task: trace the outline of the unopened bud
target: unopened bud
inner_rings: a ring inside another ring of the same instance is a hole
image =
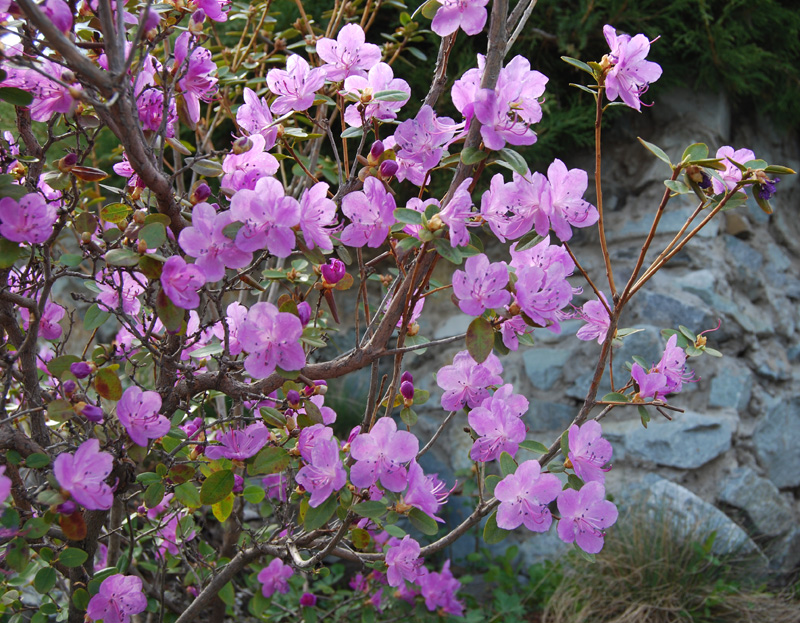
[[[211,190],[208,184],[204,181],[200,181],[195,183],[190,194],[189,200],[193,205],[204,202],[211,196]]]
[[[96,369],[95,365],[92,363],[80,361],[81,362],[76,362],[70,365],[70,371],[75,377],[79,379],[83,379],[87,377],[95,371]]]
[[[237,155],[245,153],[251,150],[253,146],[252,140],[248,137],[240,137],[235,140],[232,146],[232,152]]]
[[[67,396],[71,396],[75,392],[77,388],[77,384],[70,379],[68,379],[62,383],[62,389]]]
[[[312,310],[310,305],[307,301],[303,301],[297,305],[298,312],[298,316],[300,320],[303,327],[304,327],[309,323],[312,314]]]
[[[396,161],[392,160],[385,160],[380,164],[379,171],[382,178],[387,180],[394,176],[398,172],[399,167]]]
[[[291,407],[295,409],[299,408],[301,404],[301,400],[299,392],[295,390],[289,390],[286,395],[287,402]]]
[[[91,243],[92,239],[92,233],[90,232],[82,232],[81,235],[81,242],[85,244]]]
[[[76,503],[70,500],[68,500],[56,506],[56,511],[61,514],[66,515],[70,515],[77,511],[78,507]]]
[[[406,382],[413,383],[413,377],[411,373],[407,371],[405,371],[401,376],[401,383],[402,383]]]
[[[373,144],[370,150],[368,161],[369,165],[374,165],[378,163],[378,160],[385,150],[383,142],[377,139]]]
[[[413,402],[414,394],[414,387],[412,383],[408,381],[406,381],[401,384],[400,388],[400,392],[403,397],[405,401],[409,401]]]
[[[419,333],[420,327],[418,323],[413,323],[408,325],[407,330],[407,334],[409,337],[413,337],[417,335]]]
[[[61,172],[66,173],[70,172],[75,165],[77,164],[78,160],[77,154],[73,153],[69,153],[57,161],[57,167]]]
[[[67,69],[63,69],[61,75],[61,80],[68,84],[73,84],[76,80],[76,76],[71,70]]]
[[[137,252],[140,254],[145,254],[148,250],[148,246],[145,240],[139,239],[137,242]]]
[[[139,210],[134,213],[132,218],[134,222],[140,225],[144,224],[147,214],[144,210]]]
[[[362,90],[360,99],[361,103],[367,103],[373,100],[373,95],[374,91],[373,88],[368,86]]]
[[[344,276],[346,272],[346,266],[342,261],[336,258],[331,258],[328,263],[320,266],[321,274],[326,285],[332,286],[338,283]]]
[[[88,420],[95,423],[99,423],[103,421],[103,412],[101,408],[87,403],[78,403],[75,408],[76,412],[77,412]]]
[[[234,493],[241,493],[244,488],[244,481],[243,477],[237,474],[234,474],[234,485],[232,491]]]
[[[435,214],[428,222],[427,229],[432,232],[438,231],[444,227],[444,224],[439,214]]]

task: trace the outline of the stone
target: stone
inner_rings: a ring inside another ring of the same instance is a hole
[[[653,222],[653,216],[650,212],[638,218],[633,217],[625,219],[621,225],[606,230],[608,242],[613,245],[629,239],[645,239],[649,232]],[[661,235],[674,234],[678,233],[695,208],[688,205],[674,207],[671,201],[670,208],[663,215],[659,223],[657,234]],[[715,219],[700,231],[697,237],[710,238],[717,236],[719,228],[719,220]]]
[[[570,406],[565,404],[546,401],[543,400],[531,399],[528,413],[523,417],[526,424],[531,430],[538,431],[556,431],[560,432],[566,429],[570,424],[579,410],[578,406]]]
[[[719,497],[720,501],[744,512],[747,518],[752,525],[755,534],[771,537],[779,536],[790,531],[795,523],[791,506],[781,495],[776,486],[770,481],[757,475],[751,468],[744,467],[734,470],[726,480]]]
[[[676,529],[688,537],[699,540],[716,532],[711,551],[717,555],[732,554],[743,554],[760,556],[766,564],[766,558],[760,549],[744,530],[713,505],[705,501],[684,487],[654,474],[649,474],[641,481],[640,488],[645,507],[656,516],[661,513],[669,513],[673,518]]]
[[[523,569],[527,569],[531,565],[548,561],[555,561],[573,549],[572,545],[564,542],[557,536],[555,523],[547,533],[532,533],[523,528],[527,533],[522,538],[510,537],[498,545],[505,546],[503,550],[507,549],[511,544],[517,544],[519,548],[519,560]]]
[[[697,305],[689,301],[694,297],[688,296],[678,297],[656,292],[640,291],[634,301],[634,311],[633,315],[636,321],[664,328],[676,328],[680,324],[684,325],[695,331],[716,326],[716,318],[709,309],[701,305],[699,299]]]
[[[712,379],[709,396],[708,406],[722,408],[732,408],[740,412],[746,410],[750,401],[754,379],[752,374],[748,369],[725,366],[724,370]]]
[[[770,560],[770,569],[774,572],[787,574],[795,572],[800,562],[800,527],[796,527],[785,536],[769,544],[766,548],[765,552]]]
[[[730,449],[733,430],[730,418],[723,416],[702,415],[694,412],[674,413],[672,421],[665,420],[651,408],[651,420],[646,430],[637,419],[619,422],[604,422],[604,431],[614,447],[615,460],[635,458],[670,467],[682,469],[696,469],[718,457]]]
[[[537,388],[543,390],[549,389],[560,379],[564,365],[568,362],[574,352],[570,349],[558,348],[536,348],[526,349],[523,355],[523,359],[526,373],[531,383]]]
[[[766,471],[768,477],[778,488],[795,487],[800,485],[800,395],[790,399],[779,399],[760,419],[754,431],[753,439],[759,463]]]

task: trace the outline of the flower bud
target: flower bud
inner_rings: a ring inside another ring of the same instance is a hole
[[[289,390],[286,395],[287,403],[294,409],[300,408],[301,403],[301,398],[299,392],[295,390]]]
[[[385,160],[380,164],[379,171],[381,178],[388,180],[396,174],[399,168],[398,163],[394,160]]]
[[[57,161],[57,167],[60,171],[64,173],[68,173],[77,164],[78,160],[77,154],[73,153],[69,153]]]
[[[245,153],[251,150],[253,146],[252,140],[248,137],[241,137],[236,139],[233,143],[232,148],[232,152],[237,155]]]
[[[211,190],[208,184],[204,181],[200,181],[195,183],[191,191],[189,199],[193,206],[194,205],[204,202],[211,196]]]
[[[373,88],[368,86],[363,89],[361,93],[360,101],[365,104],[372,101],[374,92]]]
[[[306,607],[312,607],[316,605],[317,600],[316,596],[311,593],[305,592],[300,598],[299,602],[301,606]]]
[[[319,395],[323,395],[323,396],[327,393],[328,389],[327,382],[323,380],[318,380],[320,381],[315,381],[315,393]]]
[[[405,371],[401,376],[401,383],[410,382],[408,383],[413,383],[413,377],[412,375],[409,371]]]
[[[384,144],[379,139],[372,144],[369,155],[368,159],[368,163],[372,165],[377,164],[380,157],[385,150]]]
[[[407,336],[411,337],[415,336],[419,333],[420,327],[418,323],[412,323],[408,325],[407,330]]]
[[[133,222],[140,224],[144,224],[145,220],[147,216],[147,212],[143,210],[139,210],[133,213]]]
[[[243,477],[238,474],[234,474],[234,485],[232,489],[233,493],[241,493],[244,488],[244,481]]]
[[[203,32],[203,26],[206,16],[205,12],[201,9],[199,9],[193,13],[190,20],[188,29],[192,34],[197,35],[201,35]]]
[[[145,516],[147,513],[147,508],[143,505],[141,505],[137,507],[137,513],[142,516]]]
[[[320,266],[320,270],[324,281],[326,285],[332,286],[339,282],[344,276],[346,272],[346,266],[342,261],[336,258],[331,258],[327,264]]]
[[[56,511],[61,514],[66,515],[70,515],[77,511],[78,507],[76,503],[70,500],[68,500],[56,506]]]
[[[75,377],[79,379],[83,379],[87,377],[94,372],[96,368],[93,363],[81,361],[80,362],[76,362],[70,365],[70,371]]]
[[[412,383],[408,381],[406,381],[401,384],[400,388],[400,392],[406,402],[413,402],[414,394],[414,387]]]
[[[101,408],[87,403],[79,403],[76,406],[76,411],[90,421],[95,423],[99,423],[103,421],[103,412]],[[81,404],[80,408],[77,407]]]
[[[70,379],[68,379],[62,383],[62,389],[67,396],[71,396],[75,392],[77,388],[77,384]]]
[[[71,70],[67,69],[63,69],[61,75],[61,80],[65,83],[69,84],[73,84],[76,80],[76,76]]]
[[[140,238],[137,242],[137,251],[139,254],[143,254],[147,252],[148,250],[148,246],[145,240],[141,239]]]
[[[143,32],[147,32],[156,29],[160,21],[160,14],[156,11],[150,8],[144,18],[144,25]]]
[[[311,306],[307,301],[303,301],[297,305],[298,313],[299,318],[303,327],[305,327],[309,322],[311,318],[312,312]]]

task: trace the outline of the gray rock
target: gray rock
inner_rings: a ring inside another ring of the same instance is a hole
[[[554,561],[563,556],[572,549],[572,545],[565,543],[558,537],[555,524],[547,533],[532,533],[528,532],[520,539],[513,538],[519,548],[520,562],[524,570],[531,565],[548,561]],[[508,539],[499,545],[512,544],[512,540]]]
[[[466,332],[469,325],[475,318],[459,312],[446,318],[435,330],[432,339],[439,339],[460,334]]]
[[[779,401],[762,416],[755,429],[753,439],[760,464],[764,467],[770,480],[779,488],[800,486],[800,397]]]
[[[767,546],[765,551],[770,560],[770,567],[772,571],[779,573],[791,573],[796,570],[800,562],[800,527],[796,527],[784,537],[771,543]]]
[[[725,235],[724,238],[727,251],[738,264],[751,270],[757,270],[761,268],[764,260],[763,256],[749,244],[736,237],[729,235]]]
[[[749,369],[727,366],[714,378],[711,383],[708,406],[723,408],[732,408],[738,411],[745,411],[750,401],[753,381],[753,376]]]
[[[628,218],[624,220],[621,226],[610,228],[606,231],[609,244],[617,243],[629,239],[644,239],[648,234],[653,222],[653,215],[648,213],[638,218]],[[670,202],[670,210],[666,211],[659,222],[658,231],[659,235],[674,234],[680,231],[687,219],[693,212],[693,208],[687,205],[673,208]],[[714,219],[697,236],[711,238],[718,234],[720,220]]]
[[[525,370],[530,381],[536,388],[544,390],[550,389],[561,377],[563,367],[572,355],[572,350],[559,348],[533,348],[525,351],[523,355]]]
[[[651,409],[653,419],[645,430],[639,421],[604,422],[604,431],[614,446],[614,459],[634,458],[651,462],[665,466],[683,469],[697,469],[730,449],[733,429],[729,418],[721,416],[712,416],[691,412],[676,414],[671,422],[660,417]]]
[[[636,322],[652,325],[664,328],[677,327],[679,323],[695,330],[702,330],[695,328],[716,326],[715,316],[706,307],[686,301],[694,297],[688,296],[678,297],[660,293],[643,291],[637,294],[637,299],[634,299],[634,317]]]
[[[569,426],[577,413],[578,408],[564,404],[534,399],[530,401],[530,408],[528,413],[524,417],[525,423],[531,430],[538,431],[563,431]]]
[[[734,471],[727,480],[719,496],[719,500],[744,512],[751,524],[756,534],[773,537],[786,533],[795,525],[791,506],[781,495],[776,486],[768,480],[760,477],[751,469],[747,467],[742,467]]]
[[[653,474],[649,474],[642,480],[641,487],[645,507],[654,514],[666,512],[672,516],[677,530],[691,538],[703,538],[715,530],[716,536],[711,551],[717,554],[744,554],[761,556],[766,564],[766,559],[760,549],[744,530],[721,511],[682,486]]]
[[[791,369],[786,356],[785,350],[773,343],[762,343],[762,347],[749,353],[749,358],[752,363],[754,372],[758,375],[768,380],[776,382],[785,381],[791,378]]]

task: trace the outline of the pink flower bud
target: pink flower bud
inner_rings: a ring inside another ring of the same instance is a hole
[[[75,377],[79,379],[83,379],[87,377],[95,371],[94,365],[87,362],[80,361],[82,362],[77,362],[70,365],[70,371]]]
[[[77,389],[77,384],[71,380],[67,380],[62,383],[62,388],[65,394],[68,396],[72,395]]]
[[[305,327],[309,322],[312,314],[312,310],[310,305],[307,301],[303,301],[297,305],[298,315],[302,325]]]
[[[64,515],[70,515],[78,510],[78,506],[73,501],[69,500],[59,504],[56,508],[57,512]]]
[[[380,165],[379,170],[380,174],[383,179],[388,179],[394,176],[397,172],[399,167],[396,161],[392,160],[384,160]]]
[[[252,140],[248,137],[240,137],[235,140],[232,146],[232,152],[237,155],[245,153],[251,150],[253,146]]]
[[[413,383],[413,377],[410,372],[406,371],[401,375],[401,383],[407,382],[412,383]]]
[[[101,408],[96,406],[84,403],[84,406],[80,409],[79,414],[83,416],[88,420],[95,423],[99,423],[103,421],[103,412]]]
[[[241,493],[244,488],[244,481],[243,477],[237,474],[234,474],[234,485],[232,489],[233,493]]]
[[[375,141],[371,147],[368,160],[370,161],[370,164],[376,164],[378,160],[385,150],[385,148],[381,140],[377,140],[379,141]]]
[[[211,194],[211,190],[209,186],[206,182],[202,181],[194,186],[190,195],[190,201],[193,205],[204,202],[209,198]]]
[[[286,395],[287,401],[292,408],[296,409],[300,407],[300,403],[301,399],[299,392],[295,390],[289,390]]]
[[[413,401],[414,395],[414,387],[412,383],[408,381],[406,381],[401,384],[400,388],[400,392],[403,397],[406,401]]]
[[[306,607],[312,607],[316,605],[317,597],[311,593],[305,592],[301,597],[299,602],[301,606]]]
[[[342,261],[336,258],[331,258],[328,263],[321,266],[320,269],[322,276],[326,284],[330,285],[334,285],[340,281],[344,276],[346,272],[346,266]]]

